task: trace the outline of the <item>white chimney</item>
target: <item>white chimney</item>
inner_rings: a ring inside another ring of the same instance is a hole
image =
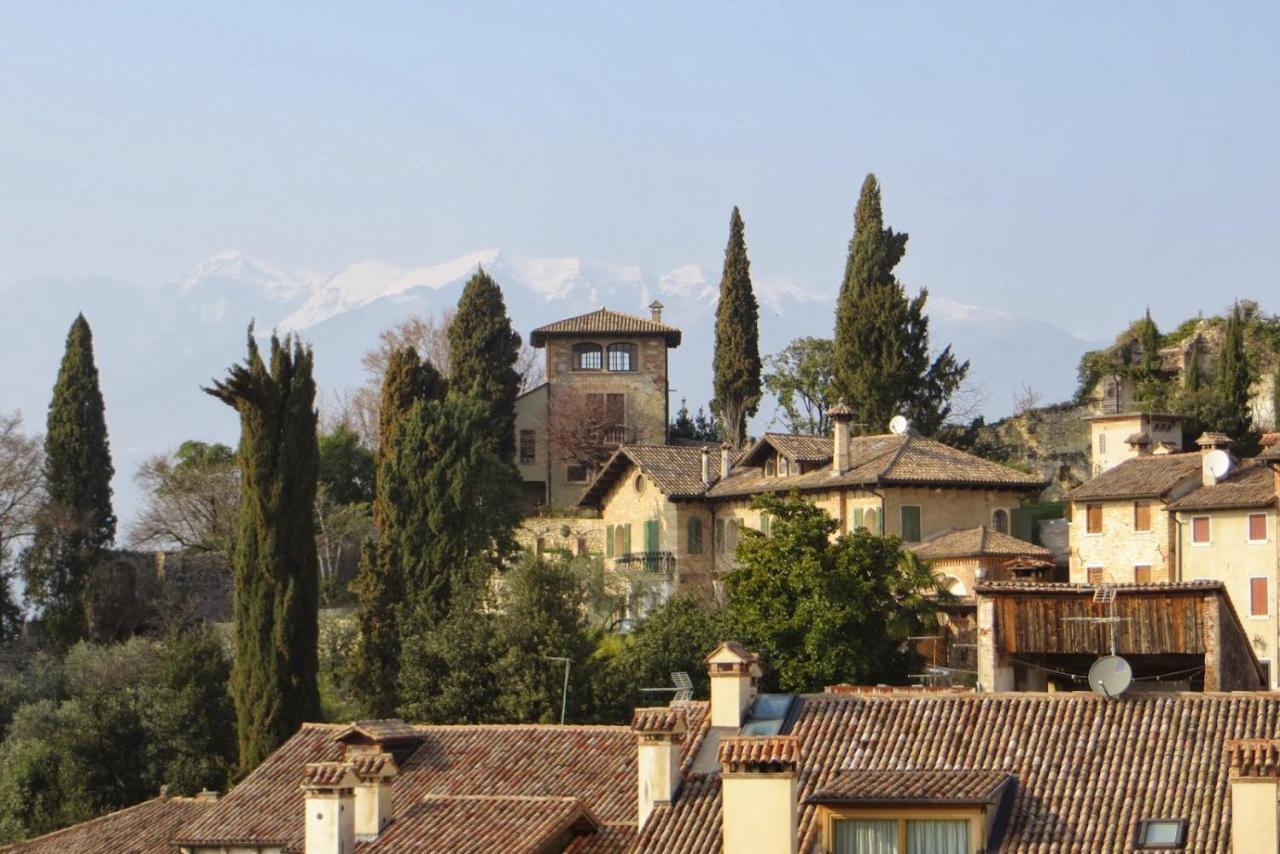
[[[710,450],[708,446],[704,445],[701,449],[701,480],[704,486],[711,484],[710,467]]]
[[[706,658],[710,680],[711,727],[740,728],[746,712],[756,697],[758,682],[763,673],[758,657],[735,642],[730,641],[723,643]]]
[[[642,829],[656,805],[671,803],[681,782],[680,769],[681,744],[688,727],[684,710],[669,707],[637,708],[633,714],[632,729],[637,735],[638,826]]]
[[[392,820],[394,813],[392,782],[398,774],[399,769],[390,753],[372,753],[354,757],[350,763],[358,780],[354,793],[354,831],[356,842],[373,842]]]
[[[731,466],[731,457],[732,447],[727,443],[722,443],[721,448],[720,477],[722,480],[728,477]]]
[[[660,301],[656,300],[649,305],[651,313],[651,318],[653,322],[662,322],[662,311],[664,307]]]
[[[335,762],[306,764],[302,786],[304,794],[304,854],[355,854],[354,818],[354,790],[358,780],[350,764]]]
[[[841,400],[828,411],[828,415],[832,422],[833,434],[833,450],[832,465],[833,473],[840,474],[850,469],[850,424],[852,417],[852,410]]]
[[[775,852],[793,854],[797,851],[798,822],[797,781],[800,759],[799,742],[794,736],[739,736],[722,739],[719,746],[718,757],[721,765],[722,851],[726,854],[753,854],[757,852]]]
[[[1272,739],[1244,739],[1227,742],[1225,747],[1230,768],[1231,851],[1236,854],[1274,854],[1280,845],[1280,830],[1277,819],[1277,799],[1280,780],[1280,741]]]

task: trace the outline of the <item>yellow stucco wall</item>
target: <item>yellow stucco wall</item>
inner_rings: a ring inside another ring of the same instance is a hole
[[[1153,418],[1146,415],[1131,415],[1122,417],[1109,417],[1105,419],[1095,419],[1090,422],[1091,442],[1091,471],[1094,475],[1114,467],[1124,461],[1140,455],[1140,449],[1128,444],[1127,439],[1135,433],[1142,433],[1148,436],[1152,442],[1147,446],[1146,453],[1154,450],[1160,442],[1169,442],[1181,448],[1183,440],[1181,422],[1167,419]]]
[[[1259,659],[1270,662],[1272,688],[1277,686],[1277,651],[1280,647],[1277,636],[1277,515],[1274,508],[1249,510],[1222,510],[1199,513],[1180,513],[1182,558],[1181,571],[1183,580],[1207,579],[1223,581],[1249,641]],[[1268,584],[1268,612],[1266,616],[1251,616],[1250,581],[1252,577],[1265,577]],[[1251,543],[1248,538],[1248,518],[1250,513],[1265,513],[1267,520],[1267,539]],[[1192,543],[1192,518],[1202,515],[1210,518],[1210,540],[1208,544]]]
[[[794,774],[742,773],[736,774],[726,773],[722,775],[722,849],[725,854],[755,854],[759,852],[774,852],[784,854],[796,851],[798,810],[796,802],[796,780]]]
[[[1280,836],[1277,832],[1276,807],[1278,786],[1274,780],[1232,780],[1231,785],[1231,837],[1233,854],[1273,854],[1280,846]]]
[[[1171,529],[1170,515],[1161,501],[1150,500],[1151,532],[1134,531],[1134,500],[1117,501],[1073,503],[1069,531],[1069,574],[1072,583],[1087,583],[1089,567],[1102,567],[1102,581],[1110,583],[1133,582],[1135,578],[1135,566],[1151,565],[1153,582],[1175,581],[1176,538]],[[1087,530],[1087,504],[1098,503],[1102,508],[1102,533],[1090,534]]]

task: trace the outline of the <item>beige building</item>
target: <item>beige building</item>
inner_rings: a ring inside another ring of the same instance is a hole
[[[668,424],[668,349],[680,345],[681,331],[661,322],[662,304],[654,301],[649,319],[604,308],[534,329],[529,343],[546,351],[546,382],[516,399],[516,463],[523,479],[525,504],[531,510],[538,507],[573,508],[609,451],[624,444],[666,444]]]
[[[1091,473],[1095,476],[1133,458],[1182,451],[1182,416],[1131,412],[1127,413],[1098,415],[1089,418],[1091,447],[1090,446]]]
[[[912,551],[920,558],[929,562],[933,570],[942,577],[945,589],[956,597],[972,596],[976,583],[1017,580],[1032,580],[1051,581],[1054,568],[1054,555],[1049,549],[983,526],[973,528],[948,530],[937,534],[912,547]]]

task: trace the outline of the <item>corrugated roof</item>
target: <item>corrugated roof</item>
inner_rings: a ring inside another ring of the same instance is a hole
[[[810,803],[935,803],[968,804],[991,803],[1013,778],[1009,773],[997,770],[935,770],[846,771],[835,774],[826,786],[809,797]]]
[[[603,335],[617,334],[632,336],[660,336],[665,338],[669,347],[677,347],[681,341],[681,333],[679,329],[654,320],[603,308],[596,311],[554,322],[533,330],[529,342],[535,347],[543,347],[548,337],[562,336]]]
[[[926,560],[938,560],[974,557],[1027,557],[1052,558],[1054,553],[1050,549],[1024,541],[1011,535],[980,526],[968,529],[951,529],[934,535],[918,544],[907,546],[919,557]]]
[[[174,849],[173,840],[180,828],[215,807],[215,802],[189,798],[157,798],[23,842],[0,847],[3,854],[99,854],[104,851],[120,854],[170,854]]]
[[[1228,740],[1273,736],[1280,716],[1280,693],[1196,694],[1132,694],[1117,702],[1083,692],[1066,694],[806,695],[791,733],[801,743],[799,851],[816,851],[822,837],[817,805],[805,802],[846,775],[886,772],[989,772],[1016,776],[1007,825],[996,849],[1003,852],[1122,851],[1130,849],[1137,822],[1151,817],[1187,819],[1187,851],[1226,853],[1231,847]],[[671,805],[659,805],[640,833],[638,852],[716,852],[721,844],[721,805],[719,776],[688,776]]]
[[[1263,507],[1276,505],[1276,475],[1266,463],[1255,460],[1246,460],[1224,480],[1211,486],[1203,486],[1168,505],[1168,509],[1176,511],[1189,511]]]
[[[1070,501],[1117,500],[1133,498],[1165,498],[1171,491],[1191,478],[1199,478],[1203,456],[1198,452],[1146,456],[1129,459],[1112,468],[1102,472],[1069,493],[1067,497]]]

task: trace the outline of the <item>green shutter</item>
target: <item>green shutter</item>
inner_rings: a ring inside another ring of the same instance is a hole
[[[623,554],[631,554],[631,524],[628,523],[621,527],[623,528]]]
[[[1026,508],[1016,508],[1011,512],[1010,527],[1010,533],[1019,539],[1029,542],[1034,542],[1034,520],[1030,511]]]
[[[920,542],[921,536],[921,509],[917,506],[902,506],[901,511],[901,537],[904,542],[913,543]]]
[[[614,557],[614,525],[606,525],[606,538],[605,553],[606,557]]]
[[[853,513],[853,530],[858,530],[864,528],[864,509],[860,507],[858,508],[854,508]]]
[[[644,551],[650,553],[659,551],[659,520],[647,520],[644,524]]]

